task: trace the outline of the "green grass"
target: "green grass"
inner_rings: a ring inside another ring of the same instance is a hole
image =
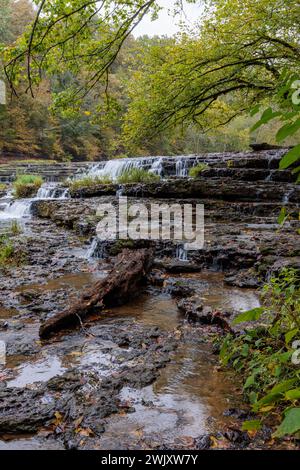
[[[199,163],[199,164],[193,167],[189,170],[189,176],[195,178],[196,178],[201,175],[202,172],[209,169],[210,167],[204,163]]]
[[[73,180],[69,180],[65,181],[65,183],[69,188],[72,191],[81,190],[79,189],[86,188],[91,188],[95,187],[99,185],[111,184],[112,183],[112,179],[107,175],[102,175],[104,176],[98,177],[87,176],[80,179]]]
[[[7,189],[7,185],[3,183],[0,183],[0,190],[1,192],[6,190]]]
[[[13,184],[15,197],[20,198],[24,198],[31,197],[36,194],[38,190],[41,186],[43,183],[43,179],[39,176],[27,174],[25,175],[19,175]]]
[[[148,183],[161,181],[159,176],[142,169],[136,168],[132,168],[132,169],[125,171],[118,177],[117,182],[120,184],[141,183]]]
[[[11,224],[10,231],[12,235],[16,236],[22,233],[22,229],[19,223],[15,220],[13,220]]]
[[[9,263],[12,261],[14,254],[14,248],[13,244],[9,240],[7,235],[1,235],[0,238],[0,265],[4,265]]]

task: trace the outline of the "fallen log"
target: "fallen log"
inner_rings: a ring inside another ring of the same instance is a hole
[[[127,302],[131,298],[139,292],[139,288],[150,268],[153,260],[153,255],[151,249],[130,250],[125,248],[118,256],[114,266],[109,273],[106,278],[99,280],[93,284],[91,288],[81,296],[81,298],[71,305],[65,310],[46,320],[40,327],[39,333],[41,338],[49,337],[50,334],[75,325],[81,324],[82,320],[96,307],[101,308],[117,306]]]

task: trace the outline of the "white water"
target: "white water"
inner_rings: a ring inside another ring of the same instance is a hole
[[[69,196],[69,192],[68,188],[63,188],[59,187],[57,183],[44,183],[38,191],[35,199],[67,199]]]
[[[98,177],[102,177],[106,176],[111,178],[112,180],[116,180],[120,175],[134,168],[142,169],[151,173],[156,174],[162,177],[165,173],[180,177],[187,176],[189,168],[191,167],[201,159],[201,156],[191,155],[187,156],[167,157],[169,156],[152,157],[128,158],[111,160],[105,162],[100,162],[92,166],[86,176]]]
[[[294,188],[291,189],[284,195],[282,200],[282,204],[285,205],[289,204],[289,200],[294,191]]]
[[[31,206],[33,201],[43,199],[64,199],[68,198],[69,194],[69,190],[65,188],[61,188],[55,183],[44,183],[38,191],[35,198],[13,200],[12,190],[10,189],[2,200],[3,202],[0,201],[0,220],[10,220],[21,219],[30,217],[30,212]]]
[[[178,245],[176,249],[176,258],[181,261],[188,261],[188,252],[184,246],[185,245]]]
[[[90,246],[87,251],[86,256],[87,259],[94,259],[92,258],[103,259],[104,257],[104,246],[102,242],[96,237],[95,237],[92,242]]]
[[[30,208],[32,200],[30,199],[28,200],[18,200],[8,204],[7,205],[4,209],[5,210],[0,211],[0,220],[8,220],[19,219],[30,216]]]

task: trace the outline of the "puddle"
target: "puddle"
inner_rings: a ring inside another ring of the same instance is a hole
[[[178,325],[179,321],[182,317],[177,308],[175,301],[165,294],[160,294],[148,292],[143,294],[132,303],[114,308],[109,315],[111,318],[116,316],[123,317],[131,317],[141,323],[151,326],[157,326],[165,330],[172,330]]]
[[[183,274],[179,276],[175,275],[171,278],[183,281],[189,280],[189,286],[195,288],[197,294],[202,298],[205,305],[211,306],[215,309],[225,310],[244,311],[252,309],[260,306],[260,302],[258,292],[254,289],[245,289],[228,286],[223,283],[224,275],[221,273],[207,272]]]
[[[62,365],[61,360],[57,357],[46,357],[46,358],[35,363],[26,363],[20,366],[17,371],[17,376],[13,379],[8,381],[7,383],[9,387],[17,387],[21,388],[33,383],[43,381],[47,381],[53,377],[58,375],[62,375],[66,370]]]
[[[105,272],[90,273],[92,272],[83,272],[81,273],[71,274],[67,274],[51,280],[44,284],[38,284],[24,285],[17,288],[14,292],[25,292],[29,290],[36,291],[54,291],[59,289],[68,287],[76,289],[82,289],[88,286],[94,282],[106,276]]]

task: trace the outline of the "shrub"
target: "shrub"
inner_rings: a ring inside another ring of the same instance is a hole
[[[1,235],[0,238],[0,265],[3,265],[8,263],[11,262],[14,254],[14,247],[12,243],[9,240],[7,235]]]
[[[7,187],[7,185],[3,183],[0,183],[0,192],[2,192],[6,191]]]
[[[123,172],[118,178],[117,181],[119,184],[140,183],[148,183],[161,181],[159,176],[140,168],[133,168]]]
[[[112,178],[108,175],[103,175],[101,176],[95,176],[97,177],[90,176],[86,176],[80,179],[68,180],[65,183],[69,188],[72,191],[79,190],[83,188],[92,188],[98,185],[104,184],[103,185],[112,183]]]
[[[19,175],[13,184],[14,189],[14,193],[17,198],[22,198],[31,197],[35,195],[43,183],[43,179],[39,176],[27,174],[25,175]]]
[[[189,172],[189,176],[195,178],[196,178],[201,175],[202,172],[209,169],[209,167],[207,164],[203,163],[200,163],[190,169]]]
[[[262,291],[263,306],[243,313],[235,319],[234,323],[248,322],[260,320],[256,327],[247,329],[244,333],[237,336],[227,335],[222,345],[220,355],[221,360],[224,365],[230,364],[244,379],[244,392],[254,411],[260,414],[262,421],[272,413],[276,423],[279,416],[283,419],[275,434],[276,438],[288,434],[293,434],[300,430],[300,400],[300,374],[299,367],[292,359],[295,352],[295,340],[300,340],[300,276],[298,270],[285,268],[265,285]]]
[[[16,236],[17,235],[21,234],[22,233],[22,229],[19,223],[15,220],[13,220],[11,224],[10,230],[11,234]]]

